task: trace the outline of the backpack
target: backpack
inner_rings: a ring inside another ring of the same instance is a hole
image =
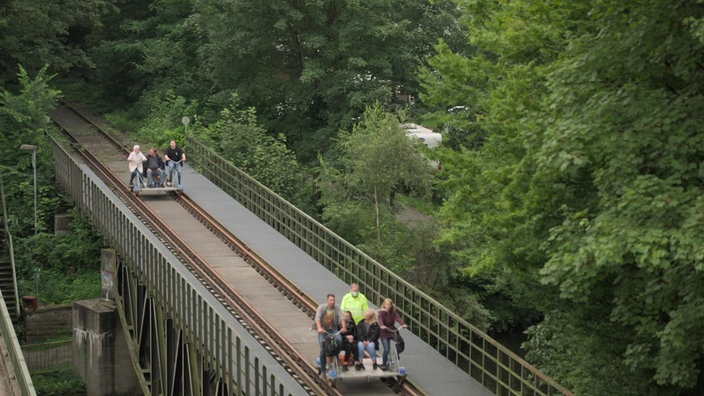
[[[405,349],[405,342],[402,337],[398,332],[395,332],[393,338],[395,343],[397,354],[401,354]]]

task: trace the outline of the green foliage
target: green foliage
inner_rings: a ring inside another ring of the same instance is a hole
[[[400,220],[397,212],[410,202],[432,214],[433,209],[428,199],[433,168],[429,166],[427,160],[400,127],[398,118],[386,112],[378,104],[368,108],[360,122],[348,133],[341,133],[336,146],[339,156],[329,162],[321,158],[321,175],[318,180],[321,191],[321,201],[324,205],[323,218],[326,225],[388,268],[436,298],[465,319],[482,328],[488,328],[492,317],[463,282],[466,278],[457,272],[456,267],[447,265],[449,257],[432,242],[437,236],[438,229],[431,216],[417,215],[414,220]]]
[[[544,282],[559,286],[563,298],[585,303],[601,297],[593,293],[599,283],[607,282],[612,285],[613,296],[609,306],[611,321],[625,327],[632,336],[626,344],[622,363],[632,370],[649,372],[651,381],[673,389],[690,389],[701,383],[703,344],[684,340],[700,339],[704,334],[700,305],[704,299],[701,260],[703,256],[701,228],[704,224],[702,215],[700,163],[704,136],[696,128],[703,121],[698,110],[704,101],[704,90],[700,80],[703,43],[691,33],[682,21],[694,15],[701,17],[701,10],[695,7],[674,8],[663,1],[628,8],[629,19],[624,18],[623,6],[597,7],[593,12],[602,29],[597,40],[589,34],[577,40],[568,60],[559,64],[550,83],[556,108],[561,109],[559,122],[547,130],[541,158],[543,166],[567,180],[588,175],[594,190],[592,205],[570,207],[562,224],[554,228],[545,247],[550,256],[543,270]],[[577,95],[561,96],[572,92],[571,81],[584,81],[584,75],[590,76]],[[618,63],[613,56],[616,52],[626,57]]]
[[[65,271],[69,269],[73,272],[91,269],[91,270],[100,269],[96,266],[99,261],[100,251],[103,245],[102,239],[75,211],[71,211],[71,232],[66,234],[57,234],[43,233],[19,240],[16,244],[16,257],[19,263],[26,263],[26,268],[31,269],[34,263],[41,263],[42,269],[55,269],[59,271]]]
[[[0,59],[0,85],[4,86],[13,79],[12,71],[20,64],[25,66],[32,73],[37,73],[48,64],[53,71],[65,71],[77,65],[86,66],[92,65],[83,48],[85,35],[88,30],[99,25],[99,20],[102,15],[115,10],[113,2],[106,0],[65,0],[60,2],[25,0],[12,0],[3,2],[0,6],[0,51],[3,55]]]
[[[141,98],[135,114],[147,119],[138,140],[163,147],[170,138],[180,139],[182,115],[191,115],[195,133],[221,149],[231,160],[288,198],[305,190],[300,169],[286,145],[296,148],[299,158],[309,159],[322,152],[320,186],[326,224],[473,321],[500,330],[526,326],[542,311],[546,318],[530,330],[529,357],[578,394],[666,394],[700,393],[704,382],[702,247],[702,139],[704,12],[698,2],[632,1],[482,1],[430,2],[421,1],[324,2],[177,0],[120,3],[120,14],[96,0],[82,11],[74,0],[59,11],[56,5],[15,0],[3,6],[0,40],[9,72],[20,57],[39,75],[33,79],[21,68],[19,95],[3,91],[0,97],[0,151],[11,216],[8,220],[16,232],[25,279],[30,285],[35,261],[47,264],[41,276],[56,277],[65,263],[53,259],[62,249],[91,267],[79,244],[42,234],[31,237],[31,157],[16,150],[21,143],[38,144],[41,229],[59,203],[50,189],[48,150],[42,145],[41,130],[57,93],[49,89],[45,64],[62,71],[74,63],[91,64],[78,49],[89,42],[95,70],[80,70],[110,96],[112,107]],[[440,229],[432,223],[412,227],[397,221],[394,192],[427,192],[426,164],[397,128],[398,121],[381,111],[392,106],[395,93],[417,93],[414,71],[421,70],[424,105],[432,111],[424,118],[444,129],[447,148],[436,152],[442,160]],[[95,25],[102,14],[103,29],[89,33],[67,27]],[[28,15],[47,24],[28,30],[20,21]],[[116,112],[117,117],[129,121],[134,113]],[[237,92],[242,102],[232,105],[231,92]],[[425,58],[439,38],[434,58]],[[62,56],[70,46],[78,57]],[[482,312],[482,304],[496,308],[492,313]],[[363,116],[359,117],[369,103],[378,103]],[[460,9],[464,19],[453,18]]]
[[[110,109],[111,112],[105,115],[105,119],[113,126],[119,130],[124,131],[135,131],[141,129],[144,122],[140,120],[140,113],[132,109],[126,109]],[[100,107],[99,103],[98,106],[87,107],[93,109]]]
[[[531,330],[530,356],[577,394],[667,394],[700,393],[704,378],[702,367],[704,324],[700,307],[704,299],[702,269],[702,157],[702,73],[701,6],[661,1],[627,2],[611,0],[594,2],[466,2],[470,40],[475,49],[470,60],[441,46],[424,76],[428,101],[443,109],[460,104],[468,107],[462,127],[471,133],[483,133],[480,145],[460,141],[461,152],[445,153],[443,163],[445,202],[441,211],[444,228],[440,242],[469,274],[501,274],[522,296],[547,315],[545,320]]]
[[[438,237],[439,227],[431,216],[424,219],[406,223],[392,222],[386,226],[391,228],[381,243],[377,245],[374,240],[358,245],[363,250],[412,284],[430,295],[459,316],[481,329],[486,330],[496,322],[494,313],[488,311],[480,300],[481,294],[469,286],[469,278],[458,272],[448,259],[446,253],[433,242]]]
[[[340,213],[371,210],[373,215],[360,217],[373,219],[373,223],[361,227],[361,230],[367,229],[374,230],[376,245],[381,243],[382,228],[391,223],[387,219],[393,218],[392,193],[400,189],[406,189],[413,193],[421,195],[429,193],[430,169],[425,159],[400,127],[397,118],[384,111],[378,103],[365,112],[362,120],[352,128],[351,133],[341,133],[337,146],[340,153],[339,159],[331,166],[323,161],[321,177],[322,200],[326,206],[323,215],[326,221],[341,220]],[[335,230],[342,224],[335,224]]]
[[[300,158],[313,162],[316,154],[328,150],[338,129],[349,129],[368,104],[377,101],[390,105],[403,105],[394,99],[397,93],[414,95],[417,88],[414,72],[424,61],[438,37],[446,37],[447,43],[459,41],[452,34],[463,27],[453,21],[457,8],[450,1],[404,0],[360,2],[331,2],[316,0],[293,2],[279,0],[264,2],[209,0],[194,2],[186,0],[153,1],[147,8],[136,2],[119,3],[120,13],[108,13],[102,20],[103,29],[93,31],[87,39],[93,44],[90,54],[96,65],[95,69],[83,71],[115,102],[140,100],[137,107],[146,111],[167,92],[201,103],[200,116],[205,125],[217,120],[220,110],[228,106],[231,93],[238,92],[245,107],[256,107],[262,127],[270,131],[282,131]]]
[[[3,181],[8,212],[8,222],[12,227],[13,234],[18,237],[32,233],[34,228],[33,213],[34,190],[32,156],[32,152],[18,149],[23,144],[31,144],[37,146],[36,152],[37,184],[37,205],[40,231],[44,230],[44,224],[58,204],[54,186],[49,146],[43,138],[42,134],[49,121],[47,114],[55,105],[59,92],[48,86],[53,77],[47,74],[46,68],[41,69],[33,79],[21,66],[18,75],[19,88],[17,94],[5,89],[0,90],[0,173]]]
[[[36,131],[46,126],[49,121],[47,113],[54,105],[60,93],[48,86],[50,82],[55,76],[47,74],[47,66],[42,67],[33,79],[21,65],[17,76],[20,87],[19,93],[15,94],[3,88],[0,96],[3,124],[14,123],[16,127],[29,129],[37,138]],[[18,131],[13,131],[4,136],[9,143],[12,137],[18,137]]]
[[[429,60],[429,66],[421,68],[420,75],[422,91],[420,96],[426,104],[439,109],[423,116],[428,124],[437,124],[445,133],[443,137],[443,145],[458,150],[463,146],[471,149],[481,145],[487,134],[479,121],[486,111],[481,106],[486,102],[485,91],[488,85],[487,78],[484,74],[474,72],[475,69],[485,69],[485,61],[481,58],[466,58],[462,55],[454,53],[446,43],[440,42],[435,48],[437,54]]]
[[[199,137],[204,136],[206,141],[210,141],[221,154],[225,158],[252,177],[286,199],[303,208],[310,206],[309,202],[312,193],[304,179],[303,171],[296,159],[295,155],[286,145],[286,141],[283,133],[275,137],[269,135],[265,129],[258,124],[256,112],[254,108],[241,109],[238,95],[233,95],[230,105],[220,113],[220,119],[198,133]]]
[[[456,268],[454,261],[448,260],[450,264],[444,264],[453,268],[460,274],[455,276],[452,284],[459,292],[471,293],[485,307],[488,312],[486,321],[488,330],[497,335],[506,335],[510,338],[515,338],[518,334],[522,334],[527,327],[539,321],[542,316],[541,310],[537,309],[534,301],[529,300],[526,296],[531,296],[533,290],[525,290],[533,285],[533,282],[525,282],[523,278],[518,276],[513,272],[505,271],[500,268],[478,274],[471,277]]]
[[[163,0],[150,2],[130,1],[117,2],[118,12],[108,13],[101,19],[101,28],[92,30],[86,39],[91,45],[89,54],[96,67],[90,69],[76,70],[83,77],[97,85],[113,107],[133,106],[143,118],[149,114],[151,98],[158,98],[171,89],[176,95],[192,97],[193,86],[199,83],[198,62],[194,62],[193,58],[199,42],[189,35],[188,24],[184,23],[191,9],[191,0]],[[146,103],[136,103],[143,95],[147,97]],[[182,72],[185,66],[188,72]]]
[[[100,275],[100,250],[103,246],[102,238],[96,234],[89,224],[84,221],[77,212],[71,210],[71,234],[58,234],[41,233],[35,236],[15,239],[15,259],[17,264],[18,280],[21,295],[35,295],[37,287],[41,304],[56,304],[67,303],[75,300],[99,297],[101,288]]]
[[[92,299],[101,297],[101,286],[99,261],[92,270],[85,269],[78,271],[73,270],[70,265],[66,268],[59,269],[53,268],[36,270],[30,275],[18,280],[18,288],[21,295],[32,295],[37,296],[40,304],[45,305],[66,304],[78,300]]]
[[[62,366],[46,370],[38,370],[31,373],[33,384],[38,395],[49,396],[77,396],[86,394],[86,388],[84,382],[71,366]]]
[[[186,99],[176,95],[170,91],[166,91],[164,96],[149,103],[150,107],[149,115],[146,120],[145,125],[141,127],[137,134],[137,138],[146,146],[154,146],[157,148],[166,148],[171,140],[176,140],[179,145],[183,148],[185,128],[181,121],[184,116],[191,115],[196,113],[197,103],[188,103]],[[191,122],[197,121],[195,116],[190,116]],[[195,126],[189,123],[190,129]]]
[[[575,312],[556,313],[560,318],[549,315],[539,324],[532,327],[528,334],[530,340],[523,345],[530,351],[526,358],[538,367],[547,367],[547,374],[560,379],[565,383],[571,384],[571,388],[579,395],[592,396],[616,394],[626,396],[654,395],[673,396],[677,393],[662,387],[653,386],[642,380],[649,372],[632,370],[624,364],[622,357],[630,337],[628,329],[610,322],[600,306],[595,306],[590,311],[591,316],[581,316],[585,313],[579,309]],[[574,365],[573,360],[580,360],[582,364]],[[595,376],[601,379],[594,382]]]

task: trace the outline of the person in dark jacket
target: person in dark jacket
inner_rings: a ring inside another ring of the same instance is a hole
[[[343,341],[341,350],[345,350],[345,360],[341,362],[343,371],[348,371],[348,362],[357,361],[357,350],[356,346],[357,332],[357,327],[353,319],[351,311],[344,311],[344,317],[343,319],[346,323],[346,331],[341,333]]]
[[[143,167],[145,172],[144,176],[145,176],[149,187],[159,187],[163,186],[164,163],[161,157],[157,155],[155,148],[150,148]],[[156,178],[156,183],[154,182],[154,178]]]
[[[186,160],[186,156],[184,150],[176,145],[175,141],[171,139],[169,146],[165,152],[165,158],[167,165],[168,169],[168,173],[169,183],[174,184],[173,175],[175,169],[178,177],[178,190],[182,189],[181,179],[182,175],[182,168],[183,164]]]
[[[383,349],[382,356],[382,364],[380,368],[385,371],[388,369],[388,359],[390,348],[390,341],[394,338],[394,334],[397,330],[396,323],[400,323],[402,328],[407,328],[407,326],[396,310],[392,300],[390,298],[386,298],[383,303],[380,310],[378,316],[380,332],[380,338]]]
[[[380,332],[375,311],[368,308],[364,313],[364,319],[357,324],[357,350],[357,360],[354,368],[358,371],[366,369],[363,363],[364,353],[365,349],[373,362],[373,369],[377,369],[376,352],[376,347],[378,343]]]

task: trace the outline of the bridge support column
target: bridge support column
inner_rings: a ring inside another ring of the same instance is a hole
[[[102,299],[75,301],[73,307],[74,359],[74,368],[81,376],[85,382],[88,395],[113,396],[140,394],[139,387],[121,327],[116,307],[113,301]]]

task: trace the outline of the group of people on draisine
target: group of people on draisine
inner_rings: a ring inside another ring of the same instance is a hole
[[[381,308],[377,311],[369,309],[367,299],[359,290],[358,284],[352,282],[349,293],[345,294],[339,306],[335,304],[335,294],[328,294],[326,303],[319,305],[315,317],[315,324],[318,334],[318,341],[320,345],[320,367],[322,376],[326,377],[326,362],[327,352],[323,342],[335,335],[335,342],[338,351],[335,355],[344,371],[348,371],[348,366],[353,364],[357,371],[365,370],[364,357],[366,352],[372,360],[372,369],[388,370],[390,341],[394,338],[394,334],[397,330],[396,323],[400,323],[402,328],[408,327],[396,310],[392,300],[387,297],[383,302]],[[376,352],[380,343],[383,348],[382,357],[382,364],[377,364]],[[344,350],[344,359],[340,356]]]
[[[186,158],[185,152],[178,146],[174,140],[171,140],[169,146],[165,151],[163,159],[159,156],[154,148],[150,148],[146,156],[142,153],[139,145],[135,145],[127,160],[130,173],[130,187],[134,186],[134,179],[137,178],[138,183],[142,184],[142,179],[146,180],[147,187],[158,187],[171,186],[173,183],[173,174],[176,170],[178,181],[178,189],[182,188],[181,180],[182,174],[182,166]],[[166,169],[168,169],[168,178],[165,180]]]

